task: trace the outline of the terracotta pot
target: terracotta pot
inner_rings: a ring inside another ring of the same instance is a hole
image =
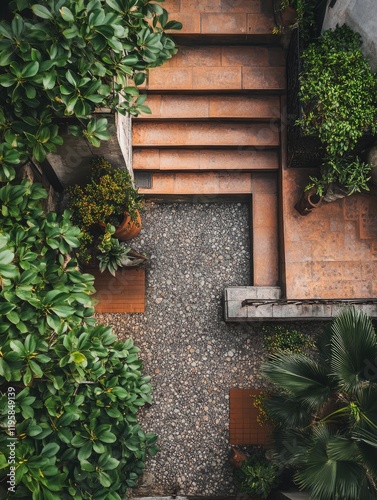
[[[298,211],[300,215],[305,216],[312,212],[313,209],[319,207],[322,202],[322,197],[317,194],[315,188],[311,188],[310,190],[304,192],[299,200],[296,204],[294,208]]]
[[[117,228],[113,236],[117,238],[121,241],[127,241],[132,239],[136,237],[140,232],[142,228],[141,217],[139,212],[137,210],[137,218],[135,222],[131,220],[131,217],[128,212],[124,212],[124,218],[121,224]]]
[[[234,448],[232,448],[231,453],[229,460],[232,466],[236,468],[240,468],[243,462],[247,461],[248,458],[246,454]]]
[[[289,5],[284,9],[281,8],[281,0],[274,0],[274,16],[276,25],[279,30],[281,34],[286,34],[290,32],[296,26],[297,20],[297,14],[295,10]]]

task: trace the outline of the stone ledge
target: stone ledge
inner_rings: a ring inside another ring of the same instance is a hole
[[[361,309],[371,318],[377,318],[377,302],[372,302],[366,298],[364,302],[362,299],[352,301],[348,300],[318,300],[296,301],[290,300],[286,302],[280,300],[280,287],[245,287],[232,287],[224,289],[224,318],[226,322],[278,321],[320,320],[318,321],[330,320],[335,316],[339,314],[342,308],[353,305]],[[251,304],[242,306],[243,300],[256,300]]]

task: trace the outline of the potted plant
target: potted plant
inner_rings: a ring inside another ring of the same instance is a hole
[[[362,42],[360,35],[344,25],[335,29],[324,32],[315,43],[311,43],[301,54],[303,66],[300,78],[300,89],[299,94],[302,106],[302,117],[296,122],[307,135],[316,134],[324,145],[327,156],[331,158],[341,157],[352,151],[363,134],[369,131],[377,133],[377,84],[376,75],[372,73],[369,63],[361,52]]]
[[[97,247],[98,253],[96,257],[99,262],[99,268],[101,272],[108,270],[114,277],[118,268],[129,267],[135,267],[144,263],[147,259],[146,257],[133,250],[112,236],[115,230],[114,226],[108,224],[106,228],[106,232],[99,238],[99,242]]]
[[[305,187],[306,191],[314,190],[318,196],[322,197],[324,202],[331,202],[344,197],[363,190],[369,191],[368,182],[371,178],[372,165],[363,161],[358,157],[353,159],[348,157],[343,157],[336,161],[329,159],[321,168],[321,177],[310,177],[310,183]]]
[[[63,142],[59,120],[70,117],[74,122],[69,128],[70,134],[84,136],[94,147],[110,137],[107,120],[103,118],[97,119],[93,114],[97,108],[108,108],[112,111],[132,115],[151,111],[143,104],[147,96],[139,94],[138,86],[145,81],[150,67],[160,66],[177,52],[176,44],[165,30],[181,29],[181,23],[168,20],[168,12],[158,4],[149,0],[126,2],[119,0],[99,0],[88,2],[74,0],[37,2],[32,0],[11,0],[6,18],[0,22],[0,181],[14,179],[16,165],[32,156],[40,163]]]
[[[328,30],[308,44],[303,42],[300,34],[301,30],[296,30],[289,47],[287,75],[288,81],[287,111],[288,115],[288,166],[313,168],[320,166],[325,158],[337,158],[346,154],[356,156],[372,145],[376,131],[377,103],[376,90],[377,80],[361,50],[362,42],[360,35],[345,25],[334,30]]]
[[[243,461],[238,466],[234,468],[234,477],[237,488],[240,492],[252,495],[252,498],[261,499],[266,499],[270,494],[278,485],[278,477],[279,471],[278,467],[265,456],[261,450],[256,450]]]
[[[273,7],[274,11],[275,27],[273,31],[274,34],[286,35],[290,35],[295,28],[300,27],[301,35],[304,39],[309,39],[312,33],[315,29],[315,11],[320,1],[310,0],[274,0]]]
[[[102,253],[104,253],[104,230],[107,234],[106,238],[115,238],[124,241],[134,238],[141,230],[141,224],[140,211],[142,207],[142,201],[137,189],[134,185],[130,173],[126,170],[114,167],[104,158],[98,158],[93,162],[91,176],[86,185],[75,185],[68,188],[69,198],[69,205],[72,215],[72,220],[82,230],[81,245],[78,257],[83,263],[93,262],[93,258],[99,250],[98,245],[102,246]],[[114,232],[109,229],[113,226]]]

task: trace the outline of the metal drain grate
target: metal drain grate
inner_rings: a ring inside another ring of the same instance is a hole
[[[142,172],[136,171],[138,172],[134,172],[134,179],[136,187],[139,188],[149,189],[152,188],[152,174],[147,172]]]

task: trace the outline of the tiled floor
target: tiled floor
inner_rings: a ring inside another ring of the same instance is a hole
[[[145,268],[137,269],[123,269],[116,272],[115,278],[107,271],[102,273],[97,269],[91,269],[89,272],[95,276],[95,285],[96,293],[93,298],[96,302],[95,309],[96,313],[114,313],[118,312],[137,313],[145,312]]]
[[[270,437],[270,430],[266,425],[261,426],[257,419],[260,414],[259,410],[255,407],[253,396],[258,396],[261,392],[260,390],[244,389],[230,389],[229,400],[230,398],[230,413],[229,436],[230,445],[267,445]]]
[[[356,194],[332,203],[324,203],[305,217],[300,216],[294,207],[308,181],[309,175],[313,175],[314,171],[305,169],[285,169],[283,173],[285,257],[287,295],[289,299],[302,298],[375,298],[377,290],[377,196]]]

